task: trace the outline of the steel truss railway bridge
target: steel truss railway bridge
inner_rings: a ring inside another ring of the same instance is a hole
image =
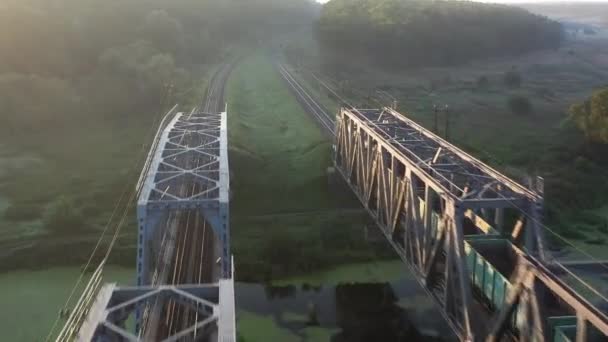
[[[236,341],[234,289],[234,271],[230,249],[229,218],[229,179],[227,145],[226,112],[208,113],[195,109],[189,113],[170,113],[155,140],[141,177],[142,190],[139,196],[137,211],[138,227],[137,270],[137,287],[120,287],[113,284],[105,284],[99,290],[78,331],[74,331],[74,339],[85,341]]]
[[[481,340],[496,341],[513,339],[523,341],[605,341],[608,337],[608,317],[556,275],[555,264],[545,247],[545,239],[540,219],[543,202],[543,185],[540,179],[530,189],[520,185],[392,109],[364,109],[342,108],[336,121],[335,165],[400,257],[409,267],[428,294],[432,297],[459,339],[466,341]]]
[[[303,107],[334,140],[334,158],[335,168],[362,203],[392,247],[436,304],[458,338],[464,341],[608,341],[608,315],[580,293],[590,290],[581,286],[575,289],[564,282],[560,276],[566,274],[576,276],[549,254],[542,222],[544,183],[539,177],[525,187],[510,179],[391,108],[371,109],[357,109],[350,105],[323,80],[313,74],[312,78],[341,101],[343,106],[335,118],[318,102],[314,99],[286,65],[278,64],[277,69],[288,87]],[[605,272],[605,264],[591,262],[601,270]]]
[[[223,64],[210,82],[204,103],[189,112],[177,112],[177,105],[163,118],[156,133],[137,185],[137,277],[135,286],[123,287],[112,284],[101,284],[102,262],[92,276],[63,329],[57,337],[57,341],[211,341],[236,342],[234,282],[234,268],[230,247],[229,210],[229,171],[228,160],[227,115],[223,97],[225,84],[232,64]]]
[[[302,106],[334,140],[334,166],[367,210],[392,247],[435,303],[458,338],[463,341],[608,341],[608,316],[576,288],[568,285],[560,276],[564,267],[549,253],[542,224],[543,183],[540,178],[524,187],[488,166],[391,108],[359,109],[345,105],[334,118],[313,98],[286,67],[278,66],[279,72]],[[234,267],[230,250],[229,209],[229,183],[226,112],[215,112],[207,106],[188,113],[170,113],[160,127],[140,179],[141,191],[138,203],[137,287],[123,287],[107,283],[88,300],[88,309],[73,320],[79,323],[62,335],[85,341],[235,341]]]

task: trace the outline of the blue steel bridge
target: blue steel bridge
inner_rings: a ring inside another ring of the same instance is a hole
[[[232,65],[226,64],[217,71],[210,83],[206,97],[202,104],[188,112],[177,112],[177,105],[161,121],[137,185],[137,256],[136,263],[137,277],[135,286],[124,287],[113,284],[101,284],[102,263],[95,272],[56,341],[236,341],[234,289],[234,267],[230,250],[229,209],[229,176],[227,130],[227,115],[223,98],[224,87]]]
[[[278,65],[277,70],[300,103],[334,142],[334,167],[358,198],[393,249],[437,306],[458,339],[464,341],[608,341],[608,318],[601,305],[607,298],[570,270],[575,263],[562,262],[552,255],[542,222],[544,184],[541,178],[522,185],[488,166],[392,108],[358,109],[345,102],[335,117],[329,114],[285,65]],[[206,103],[187,113],[170,112],[162,123],[142,173],[137,212],[138,225],[137,286],[127,287],[101,283],[96,270],[89,285],[92,291],[85,291],[57,341],[236,341],[234,267],[230,247],[229,210],[229,177],[227,151],[227,112],[223,107],[223,89],[230,67],[226,66],[218,72],[209,90]],[[586,262],[583,266],[595,270],[605,269],[604,263]],[[333,91],[322,79],[316,80]],[[573,276],[577,282],[566,281]]]

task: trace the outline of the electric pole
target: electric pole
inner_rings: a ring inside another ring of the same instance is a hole
[[[434,105],[433,106],[434,118],[433,131],[435,134],[439,134],[438,129],[438,108],[436,104]]]
[[[449,140],[450,119],[449,110],[449,106],[446,104],[444,109],[445,113],[445,140]]]

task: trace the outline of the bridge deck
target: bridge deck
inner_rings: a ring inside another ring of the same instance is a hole
[[[113,340],[175,340],[186,337],[193,340],[204,338],[226,342],[235,340],[235,319],[233,273],[229,244],[228,205],[229,182],[226,113],[205,113],[194,110],[189,113],[177,113],[159,130],[140,179],[142,187],[138,202],[137,288],[103,287],[81,330],[82,339],[109,338]],[[135,331],[125,330],[125,322],[133,316],[137,323]]]
[[[223,279],[219,283],[211,284],[170,285],[139,287],[120,287],[115,284],[107,284],[102,287],[95,303],[91,308],[88,316],[74,340],[81,341],[150,341],[149,336],[135,333],[126,328],[125,322],[128,317],[132,318],[137,310],[150,305],[167,306],[173,303],[183,306],[192,307],[197,313],[197,319],[173,334],[165,337],[162,341],[190,340],[200,340],[202,335],[211,336],[216,340],[223,342],[234,342],[236,334],[234,308],[234,284],[232,279]]]
[[[539,198],[538,194],[527,189],[431,132],[399,113],[389,108],[383,109],[363,109],[353,110],[352,113],[360,118],[366,125],[385,138],[385,140],[417,164],[418,167],[431,177],[448,193],[466,199],[480,198],[518,201],[522,198],[528,198],[534,200]]]

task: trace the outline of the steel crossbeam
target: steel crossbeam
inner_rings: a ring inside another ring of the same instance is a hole
[[[151,284],[151,273],[157,266],[155,256],[160,253],[161,246],[158,246],[158,236],[163,236],[159,230],[171,229],[165,224],[171,212],[190,209],[200,210],[202,215],[213,229],[221,244],[221,275],[228,278],[230,273],[229,200],[229,178],[227,148],[227,128],[226,113],[213,113],[193,112],[191,113],[178,113],[161,133],[157,148],[150,157],[149,168],[143,177],[143,186],[138,202],[137,214],[139,223],[137,265],[137,284],[141,286]],[[185,193],[179,189],[184,184],[191,184],[196,191]]]
[[[198,320],[182,330],[163,339],[162,342],[167,342],[183,340],[202,340],[206,338],[217,341],[233,342],[235,339],[234,318],[234,285],[232,279],[222,279],[219,283],[207,284],[150,286],[136,287],[119,287],[114,284],[107,284],[102,287],[93,306],[89,309],[89,315],[80,330],[77,337],[77,341],[145,341],[144,337],[135,334],[128,328],[129,319],[133,319],[136,310],[147,306],[172,302],[188,307],[198,313]]]

